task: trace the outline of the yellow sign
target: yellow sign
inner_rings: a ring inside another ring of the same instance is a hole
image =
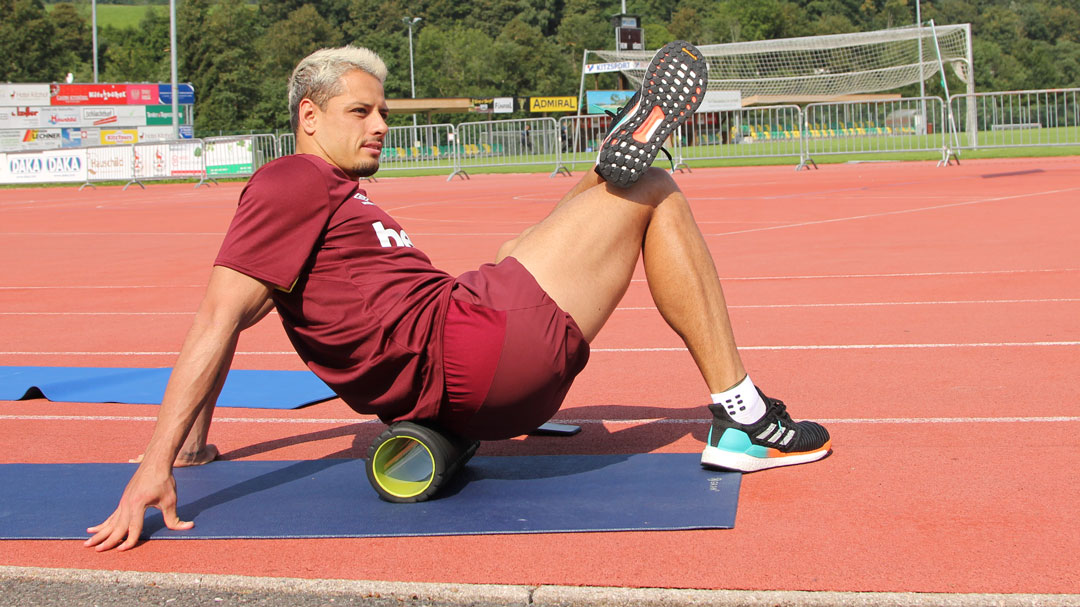
[[[138,131],[134,129],[110,130],[100,130],[100,140],[102,145],[130,144],[139,142]]]
[[[578,100],[576,97],[564,96],[558,97],[530,97],[529,107],[531,112],[576,112],[578,108]]]

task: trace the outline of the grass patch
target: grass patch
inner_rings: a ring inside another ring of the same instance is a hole
[[[98,2],[97,7],[97,24],[99,28],[112,27],[120,29],[137,28],[148,10],[155,11],[160,16],[168,18],[168,6],[162,5],[125,5],[105,4]],[[89,26],[92,20],[89,4],[84,7],[80,3],[77,7]],[[46,10],[51,11],[55,8],[56,4],[46,4]]]

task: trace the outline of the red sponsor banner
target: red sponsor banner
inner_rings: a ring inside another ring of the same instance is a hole
[[[52,84],[50,88],[50,105],[115,105],[126,104],[128,99],[127,90],[129,85],[105,84]]]
[[[159,105],[160,101],[157,84],[131,84],[126,86],[127,97],[126,101],[129,105],[133,104],[138,105]]]

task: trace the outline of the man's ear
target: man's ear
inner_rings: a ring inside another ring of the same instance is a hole
[[[317,126],[319,108],[313,101],[308,98],[304,98],[299,102],[298,113],[298,130],[303,132],[309,136],[314,134]]]

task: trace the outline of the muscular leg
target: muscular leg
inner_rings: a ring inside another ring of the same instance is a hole
[[[548,217],[502,247],[500,257],[513,256],[527,268],[553,300],[574,318],[588,341],[592,341],[624,295],[628,287],[639,255],[642,255],[650,291],[664,319],[679,334],[693,356],[711,392],[720,392],[739,382],[746,373],[736,348],[721,286],[713,261],[683,194],[664,171],[652,168],[632,189],[621,189],[608,185],[591,172],[559,203]]]

